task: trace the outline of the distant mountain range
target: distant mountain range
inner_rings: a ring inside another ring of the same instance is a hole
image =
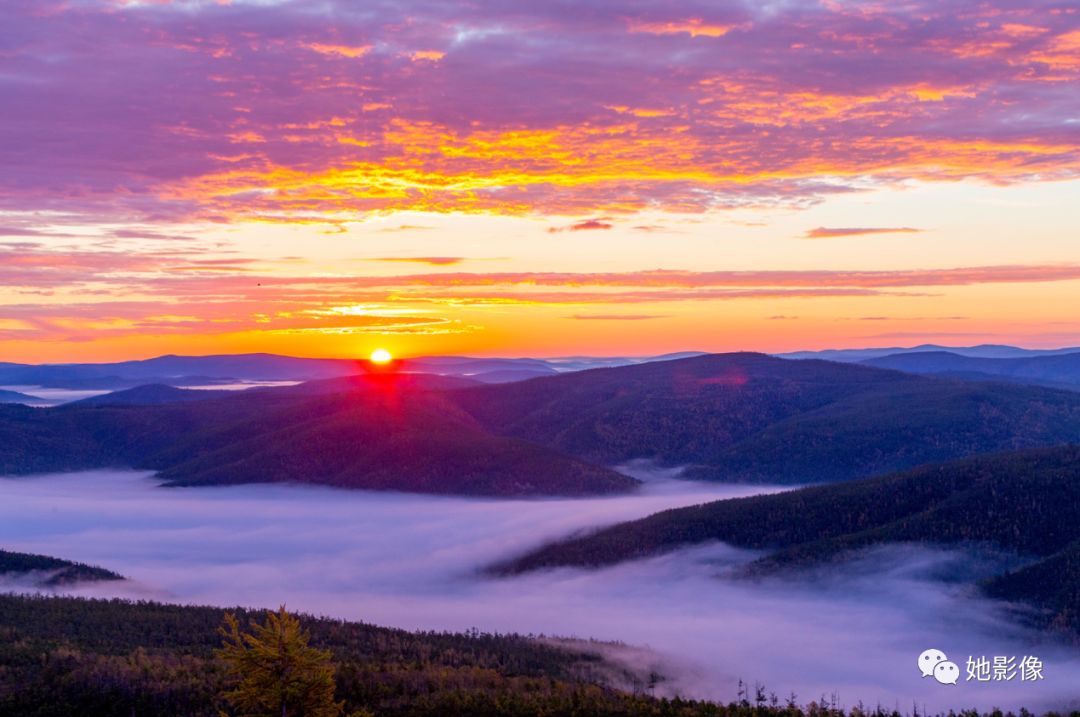
[[[923,344],[911,347],[857,348],[789,352],[775,355],[782,358],[797,359],[819,359],[843,362],[856,362],[898,354],[932,352],[947,352],[958,355],[976,358],[1023,358],[1039,356],[1048,356],[1080,352],[1080,347],[1071,347],[1052,349],[1029,349],[1006,345],[985,344],[965,347],[951,347],[934,344]]]
[[[293,386],[218,394],[153,385],[54,408],[0,407],[0,475],[111,467],[151,468],[172,485],[291,481],[370,489],[493,496],[602,494],[633,489],[638,483],[607,468],[634,459],[651,459],[667,467],[686,466],[685,476],[712,480],[799,483],[850,480],[975,454],[1080,441],[1080,393],[1033,386],[970,382],[922,376],[867,366],[821,361],[790,361],[757,353],[709,355],[574,372],[493,386],[454,376],[390,373],[321,379]]]
[[[670,510],[552,544],[492,569],[501,575],[565,566],[594,567],[655,555],[712,540],[767,552],[743,570],[745,576],[822,564],[852,557],[858,550],[877,545],[904,543],[958,546],[988,546],[1019,557],[1024,562],[1010,570],[1004,568],[981,584],[991,596],[1033,602],[1040,610],[1037,620],[1043,624],[1080,631],[1080,446],[1067,446],[984,456],[925,467],[885,477],[803,489],[772,495],[719,501],[697,506]]]
[[[1002,381],[1042,385],[1080,390],[1080,351],[1014,358],[987,358],[967,356],[944,351],[900,353],[861,361],[865,365],[895,369],[911,373],[930,374],[967,380]]]
[[[181,385],[180,381],[235,380],[263,381],[272,380],[307,380],[347,375],[362,372],[361,362],[352,360],[298,358],[269,354],[240,354],[209,356],[183,356],[167,355],[149,359],[99,364],[85,363],[32,365],[26,364],[0,363],[0,385],[35,385],[60,388],[125,388],[137,383],[165,383]]]
[[[244,382],[306,381],[344,377],[366,373],[366,362],[360,360],[304,358],[259,353],[255,354],[188,356],[167,355],[149,359],[109,363],[33,364],[0,363],[0,387],[35,387],[77,390],[120,390],[148,384],[160,384],[178,387]],[[398,362],[398,370],[402,372],[464,377],[483,383],[502,383],[597,367],[626,365],[698,355],[695,351],[652,357],[573,357],[550,359],[516,358],[488,358],[445,356],[421,357]],[[34,398],[0,394],[0,402],[31,402]]]
[[[143,360],[93,364],[28,364],[0,363],[0,403],[15,402],[37,405],[50,402],[32,396],[33,388],[112,391],[153,384],[181,387],[281,381],[302,382],[363,374],[367,370],[365,361],[349,359],[314,359],[265,354],[242,354],[210,356],[164,356]],[[1046,370],[1032,367],[1021,371],[1007,362],[1025,359],[1048,359],[1070,353],[1080,359],[1080,349],[1031,350],[1008,346],[941,347],[933,344],[907,348],[848,349],[780,354],[780,358],[817,358],[841,362],[864,362],[883,361],[882,366],[920,373],[951,373],[955,379],[982,380],[992,377],[1001,380],[1071,388],[1080,385],[1079,371],[1070,368],[1065,374],[1050,361]],[[648,357],[491,358],[448,356],[420,357],[399,362],[398,371],[467,378],[478,383],[506,383],[603,367],[619,367],[702,356],[702,352],[689,351]],[[937,369],[930,356],[946,354],[985,361]],[[912,356],[909,363],[900,362],[901,356]],[[996,358],[1005,361],[1000,365],[993,363]]]

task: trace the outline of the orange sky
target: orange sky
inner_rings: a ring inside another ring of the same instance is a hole
[[[0,10],[11,40],[0,81],[7,103],[0,121],[0,361],[108,361],[162,354],[267,351],[314,356],[363,356],[379,345],[403,355],[459,353],[498,355],[653,354],[682,350],[788,350],[845,346],[1004,343],[1044,347],[1080,344],[1080,178],[1080,13],[1075,8],[997,0],[979,5],[794,3],[772,11],[742,4],[679,2],[591,4],[571,13],[542,3],[399,4],[362,11],[331,1],[320,16],[296,2],[13,4]]]

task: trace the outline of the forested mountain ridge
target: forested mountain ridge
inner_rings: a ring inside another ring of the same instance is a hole
[[[163,479],[177,485],[288,481],[371,489],[474,495],[583,495],[626,491],[638,485],[636,480],[534,444],[488,432],[438,392],[416,389],[416,377],[407,375],[359,385],[338,385],[325,395],[318,384],[312,393],[297,387],[249,392],[204,400],[138,405],[67,405],[48,410],[0,405],[0,474],[22,474],[97,468],[130,467],[160,471]]]
[[[347,487],[472,495],[583,495],[625,491],[637,486],[637,481],[600,466],[592,465],[525,441],[491,434],[439,394],[404,392],[391,395],[363,392],[314,398],[239,423],[194,431],[146,460],[142,465],[160,470],[160,477],[176,486],[260,481],[300,481]]]
[[[524,438],[591,461],[612,465],[643,457],[671,466],[688,466],[686,478],[789,483],[834,481],[874,475],[967,455],[1080,441],[1080,395],[1038,387],[972,383],[917,376],[864,366],[816,360],[787,360],[751,353],[710,355],[613,369],[599,369],[496,387],[473,387],[454,392],[453,399],[493,431]]]
[[[900,388],[876,389],[837,401],[827,406],[785,419],[728,448],[711,464],[692,466],[685,475],[689,478],[787,483],[827,482],[878,475],[966,456],[1080,442],[1080,412],[1074,393],[1039,387],[931,379],[929,383],[914,383]]]
[[[0,403],[9,403],[29,405],[48,405],[48,401],[35,396],[16,391],[0,389]]]
[[[106,569],[58,558],[34,554],[9,551],[0,549],[0,577],[21,577],[30,574],[40,574],[39,587],[54,587],[81,582],[124,580],[123,576]]]
[[[1029,564],[1011,573],[999,575],[986,586],[991,594],[1030,601],[1044,610],[1044,621],[1080,631],[1080,549],[1080,446],[1068,446],[978,457],[923,467],[894,475],[839,484],[810,487],[772,495],[726,500],[670,510],[549,545],[492,569],[502,575],[562,566],[595,567],[655,555],[711,540],[768,552],[744,568],[743,574],[757,574],[844,559],[860,549],[883,544],[984,545],[1027,557]],[[1054,574],[1057,582],[1045,581]]]
[[[213,399],[228,396],[231,392],[224,390],[205,390],[185,389],[163,384],[146,384],[140,386],[89,397],[75,401],[69,405],[89,406],[112,405],[154,405]]]

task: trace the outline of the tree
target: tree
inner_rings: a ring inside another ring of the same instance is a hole
[[[329,652],[309,646],[309,635],[302,628],[298,619],[289,614],[282,605],[277,612],[268,612],[265,623],[251,622],[251,633],[242,632],[234,614],[226,613],[224,624],[219,630],[224,644],[214,654],[226,663],[233,687],[222,695],[238,717],[337,717],[343,713],[343,703],[335,701],[334,665]]]

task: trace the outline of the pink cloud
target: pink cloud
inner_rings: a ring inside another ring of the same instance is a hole
[[[613,228],[613,224],[602,219],[587,219],[569,225],[558,227],[551,227],[546,230],[550,233],[571,232],[594,230],[608,230]]]
[[[664,316],[654,311],[617,313],[619,307],[680,302],[750,301],[754,300],[926,296],[936,288],[988,284],[1080,281],[1080,264],[999,265],[915,270],[783,270],[737,271],[648,270],[620,272],[438,272],[374,276],[362,274],[329,276],[271,273],[245,257],[214,256],[197,250],[167,251],[71,250],[30,242],[0,244],[0,284],[29,296],[64,295],[64,299],[45,304],[39,299],[0,307],[5,339],[68,340],[93,332],[103,337],[147,333],[183,335],[242,331],[446,333],[467,330],[441,314],[460,307],[536,305],[598,307],[566,316],[577,320],[640,321]],[[458,257],[382,257],[451,266]],[[154,300],[130,301],[130,296],[153,296]]]
[[[667,318],[667,315],[651,314],[576,314],[567,318],[578,320],[623,321],[633,321],[657,319]]]
[[[288,221],[329,213],[401,209],[601,215],[656,209],[690,213],[735,206],[814,203],[829,194],[913,178],[930,181],[974,178],[1000,183],[1075,177],[1080,170],[1076,47],[1080,17],[1051,4],[996,0],[981,4],[917,2],[869,7],[838,3],[795,2],[779,7],[693,1],[575,6],[494,2],[380,4],[358,15],[342,0],[330,0],[317,15],[294,3],[115,4],[95,1],[49,5],[19,0],[0,7],[5,47],[0,148],[0,209],[60,211],[98,221],[230,220],[255,217]]]
[[[400,263],[418,263],[439,266],[454,265],[464,261],[464,257],[442,256],[423,256],[421,257],[381,257],[373,259],[373,261]]]
[[[908,227],[846,227],[838,228],[819,227],[808,230],[805,234],[805,238],[825,238],[898,233],[919,233],[925,230]]]

